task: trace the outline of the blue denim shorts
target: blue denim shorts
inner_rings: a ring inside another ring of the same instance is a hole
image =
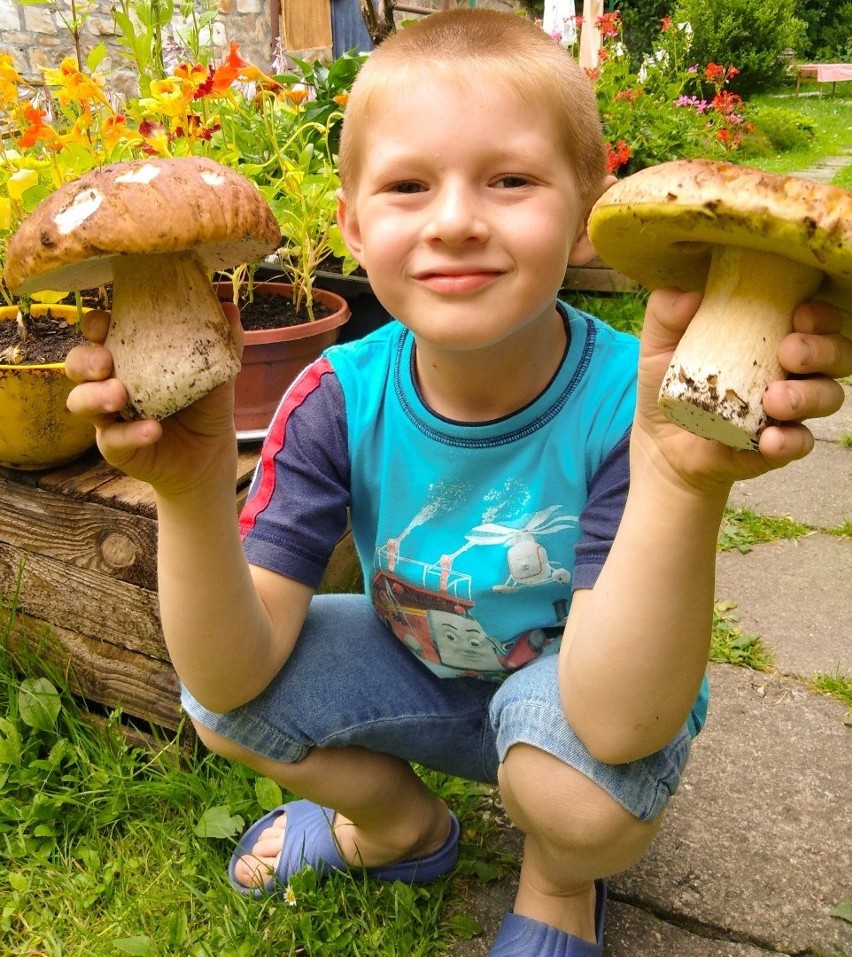
[[[613,766],[594,759],[566,723],[559,696],[555,656],[539,659],[498,683],[475,678],[438,678],[386,629],[362,595],[316,595],[296,647],[281,672],[257,698],[223,715],[206,710],[183,688],[182,703],[192,719],[252,752],[283,763],[298,762],[310,749],[357,745],[370,750],[388,753],[439,771],[483,782],[496,782],[497,769],[512,744],[523,743],[545,750],[591,779],[641,821],[655,818],[675,791],[689,753],[691,737],[686,725],[669,745],[642,760]]]

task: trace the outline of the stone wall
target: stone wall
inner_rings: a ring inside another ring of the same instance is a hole
[[[75,44],[71,32],[63,19],[70,16],[70,0],[49,0],[42,5],[19,6],[14,0],[0,0],[0,51],[11,54],[20,73],[28,78],[39,79],[42,66],[59,66],[63,57],[75,54]],[[220,61],[231,41],[238,41],[242,56],[264,69],[270,69],[278,30],[277,19],[279,6],[277,0],[208,0],[216,5],[217,17],[205,40],[212,51],[211,62]],[[91,11],[79,29],[81,54],[84,58],[103,42],[108,53],[98,70],[110,73],[110,83],[119,93],[134,94],[134,72],[117,39],[113,10],[117,5],[114,0],[92,0]],[[478,0],[480,6],[515,11],[524,6],[523,0]],[[442,0],[412,0],[401,5],[440,9]],[[171,34],[178,39],[188,25],[177,15],[172,22]],[[331,50],[290,51],[306,58],[329,55]],[[396,15],[398,20],[412,15],[403,12]]]
[[[74,40],[62,17],[70,12],[66,0],[35,6],[19,6],[12,0],[0,0],[0,50],[12,54],[16,67],[25,77],[38,78],[42,66],[58,66],[62,57],[76,53]],[[218,16],[205,38],[207,46],[213,50],[212,61],[217,63],[227,50],[230,41],[235,40],[240,43],[242,56],[265,69],[270,69],[273,43],[271,0],[217,0]],[[84,58],[102,42],[109,52],[98,70],[110,73],[111,81],[120,92],[132,92],[134,71],[116,38],[116,28],[112,10],[117,6],[112,0],[95,0],[93,10],[80,29],[80,47]],[[172,22],[171,34],[178,38],[187,25],[178,15]]]

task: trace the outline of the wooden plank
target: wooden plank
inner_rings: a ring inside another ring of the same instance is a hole
[[[580,292],[597,293],[620,293],[636,291],[641,288],[635,281],[609,267],[601,259],[597,258],[582,266],[568,266],[563,282],[563,288]]]
[[[292,52],[332,47],[332,37],[330,0],[281,0],[280,30],[285,49]]]
[[[37,488],[5,483],[0,496],[0,540],[32,554],[48,556],[64,563],[147,588],[156,588],[157,525],[155,521],[91,503],[84,506],[78,502]]]
[[[7,642],[9,650],[21,660],[27,674],[39,673],[39,665],[48,666],[43,670],[59,669],[68,676],[70,689],[75,693],[109,708],[121,707],[128,714],[166,728],[177,729],[181,719],[179,703],[179,681],[170,664],[55,625],[17,611],[15,624],[9,631]]]
[[[17,607],[24,613],[82,634],[162,660],[168,659],[162,635],[157,594],[153,592],[86,569],[80,569],[57,560],[0,543],[0,593],[8,596],[17,593]]]

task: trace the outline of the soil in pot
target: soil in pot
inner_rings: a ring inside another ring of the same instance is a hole
[[[45,315],[31,317],[31,326],[33,331],[26,341],[21,340],[16,322],[0,322],[0,365],[38,365],[63,362],[69,350],[74,346],[85,344],[87,341],[76,325],[70,325],[64,317],[56,317],[48,310]]]
[[[253,298],[241,298],[239,304],[241,325],[245,331],[262,331],[304,324],[310,321],[307,311],[303,308],[297,312],[288,298],[272,295],[255,294]],[[332,314],[335,310],[315,299],[314,304],[314,321]]]

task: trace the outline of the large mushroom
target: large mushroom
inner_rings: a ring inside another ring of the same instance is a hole
[[[112,283],[112,322],[107,344],[112,353],[117,374],[130,394],[126,417],[165,418],[236,375],[240,367],[238,352],[209,276],[215,271],[262,258],[280,245],[280,229],[266,201],[254,185],[233,170],[203,157],[136,160],[96,169],[52,193],[25,220],[9,244],[5,277],[7,285],[16,295],[48,289],[79,290]]]
[[[685,159],[647,168],[618,182],[599,199],[590,216],[589,235],[602,260],[648,288],[677,287],[686,290],[704,290],[703,301],[677,349],[663,383],[658,404],[668,418],[689,431],[739,449],[756,449],[759,436],[768,423],[761,401],[767,384],[785,376],[776,356],[779,342],[789,331],[793,307],[811,298],[832,302],[844,312],[845,331],[852,331],[852,194],[840,188],[726,163]]]

